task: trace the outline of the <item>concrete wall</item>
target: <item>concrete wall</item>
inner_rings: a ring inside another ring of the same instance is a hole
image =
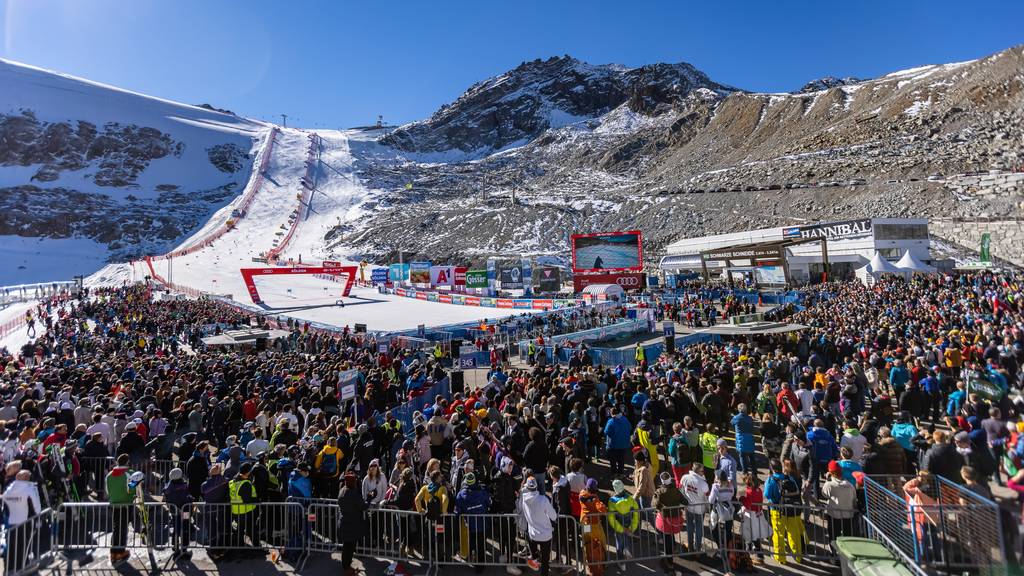
[[[982,234],[988,232],[991,236],[990,252],[993,259],[1005,260],[1019,266],[1024,266],[1024,219],[932,219],[929,224],[930,234],[975,252],[979,252]]]
[[[985,174],[957,175],[947,178],[945,182],[946,187],[956,193],[980,196],[997,196],[1024,195],[1024,173],[1016,172],[1004,172],[996,170],[992,170]]]

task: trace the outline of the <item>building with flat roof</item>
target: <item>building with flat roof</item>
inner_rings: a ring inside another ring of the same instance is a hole
[[[669,274],[697,272],[709,277],[720,277],[730,270],[733,278],[741,276],[762,285],[802,284],[820,281],[827,270],[831,278],[851,278],[855,269],[870,261],[876,251],[889,261],[896,262],[907,250],[919,261],[931,262],[928,226],[928,219],[866,218],[860,219],[770,228],[734,233],[682,239],[667,246],[665,256],[660,260],[659,268]]]

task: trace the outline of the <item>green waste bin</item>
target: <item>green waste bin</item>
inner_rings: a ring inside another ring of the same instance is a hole
[[[851,537],[841,537],[836,540],[836,548],[838,552],[843,576],[913,576],[912,572],[898,560],[894,554],[878,541],[865,538]]]

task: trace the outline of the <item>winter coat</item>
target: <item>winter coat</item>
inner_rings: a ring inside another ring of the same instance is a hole
[[[827,514],[833,518],[838,519],[848,519],[853,517],[857,513],[856,506],[857,502],[856,489],[853,485],[844,479],[840,478],[830,477],[824,484],[822,488],[822,494]]]
[[[935,475],[943,477],[952,482],[957,483],[962,482],[960,471],[964,463],[963,457],[959,454],[954,446],[949,443],[940,443],[932,446],[925,454],[922,463],[922,468]]]
[[[875,475],[888,475],[892,474],[899,475],[905,473],[907,469],[907,452],[894,438],[889,437],[881,440],[873,447],[873,451],[866,456],[864,462],[864,472],[870,476]]]
[[[737,414],[730,420],[734,428],[736,439],[735,444],[737,452],[741,453],[753,453],[755,450],[754,435],[754,425],[753,420],[749,415],[741,414]]]
[[[121,504],[130,504],[133,500],[133,494],[129,491],[128,484],[129,469],[125,466],[116,466],[106,475],[106,490],[109,503],[114,505]]]
[[[608,517],[610,525],[615,532],[620,533],[627,531],[632,532],[636,531],[639,526],[639,507],[635,499],[628,492],[624,492],[613,496],[609,499],[608,508],[610,513]]]
[[[520,515],[526,522],[529,539],[536,542],[543,542],[550,541],[553,536],[553,524],[557,519],[557,513],[547,496],[534,491],[525,491],[519,499],[518,511]]]
[[[703,474],[699,474],[692,470],[681,478],[680,487],[688,504],[688,511],[692,513],[703,514],[708,511],[708,500],[709,486]]]
[[[631,426],[628,420],[621,414],[613,418],[609,419],[604,428],[604,434],[606,438],[606,447],[609,449],[628,449],[630,446]]]
[[[476,515],[487,514],[490,510],[490,495],[483,487],[478,484],[474,484],[463,489],[456,495],[455,508],[457,514],[464,515]],[[484,530],[488,524],[488,518],[471,517],[467,519],[467,525],[470,531],[475,532],[480,532]]]
[[[13,480],[0,497],[7,509],[7,524],[12,527],[17,526],[27,521],[33,516],[38,515],[42,510],[38,486],[34,482],[27,480]]]
[[[169,481],[164,487],[162,492],[165,503],[177,506],[179,510],[182,510],[194,500],[190,494],[188,484],[182,479]]]
[[[357,542],[365,537],[367,532],[366,504],[362,497],[360,487],[352,488],[346,487],[342,488],[338,498],[339,513],[338,519],[340,538],[342,542]]]

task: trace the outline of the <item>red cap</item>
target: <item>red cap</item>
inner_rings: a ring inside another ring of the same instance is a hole
[[[833,460],[828,463],[828,470],[830,473],[839,474],[841,473],[842,469],[840,465],[837,461]]]

